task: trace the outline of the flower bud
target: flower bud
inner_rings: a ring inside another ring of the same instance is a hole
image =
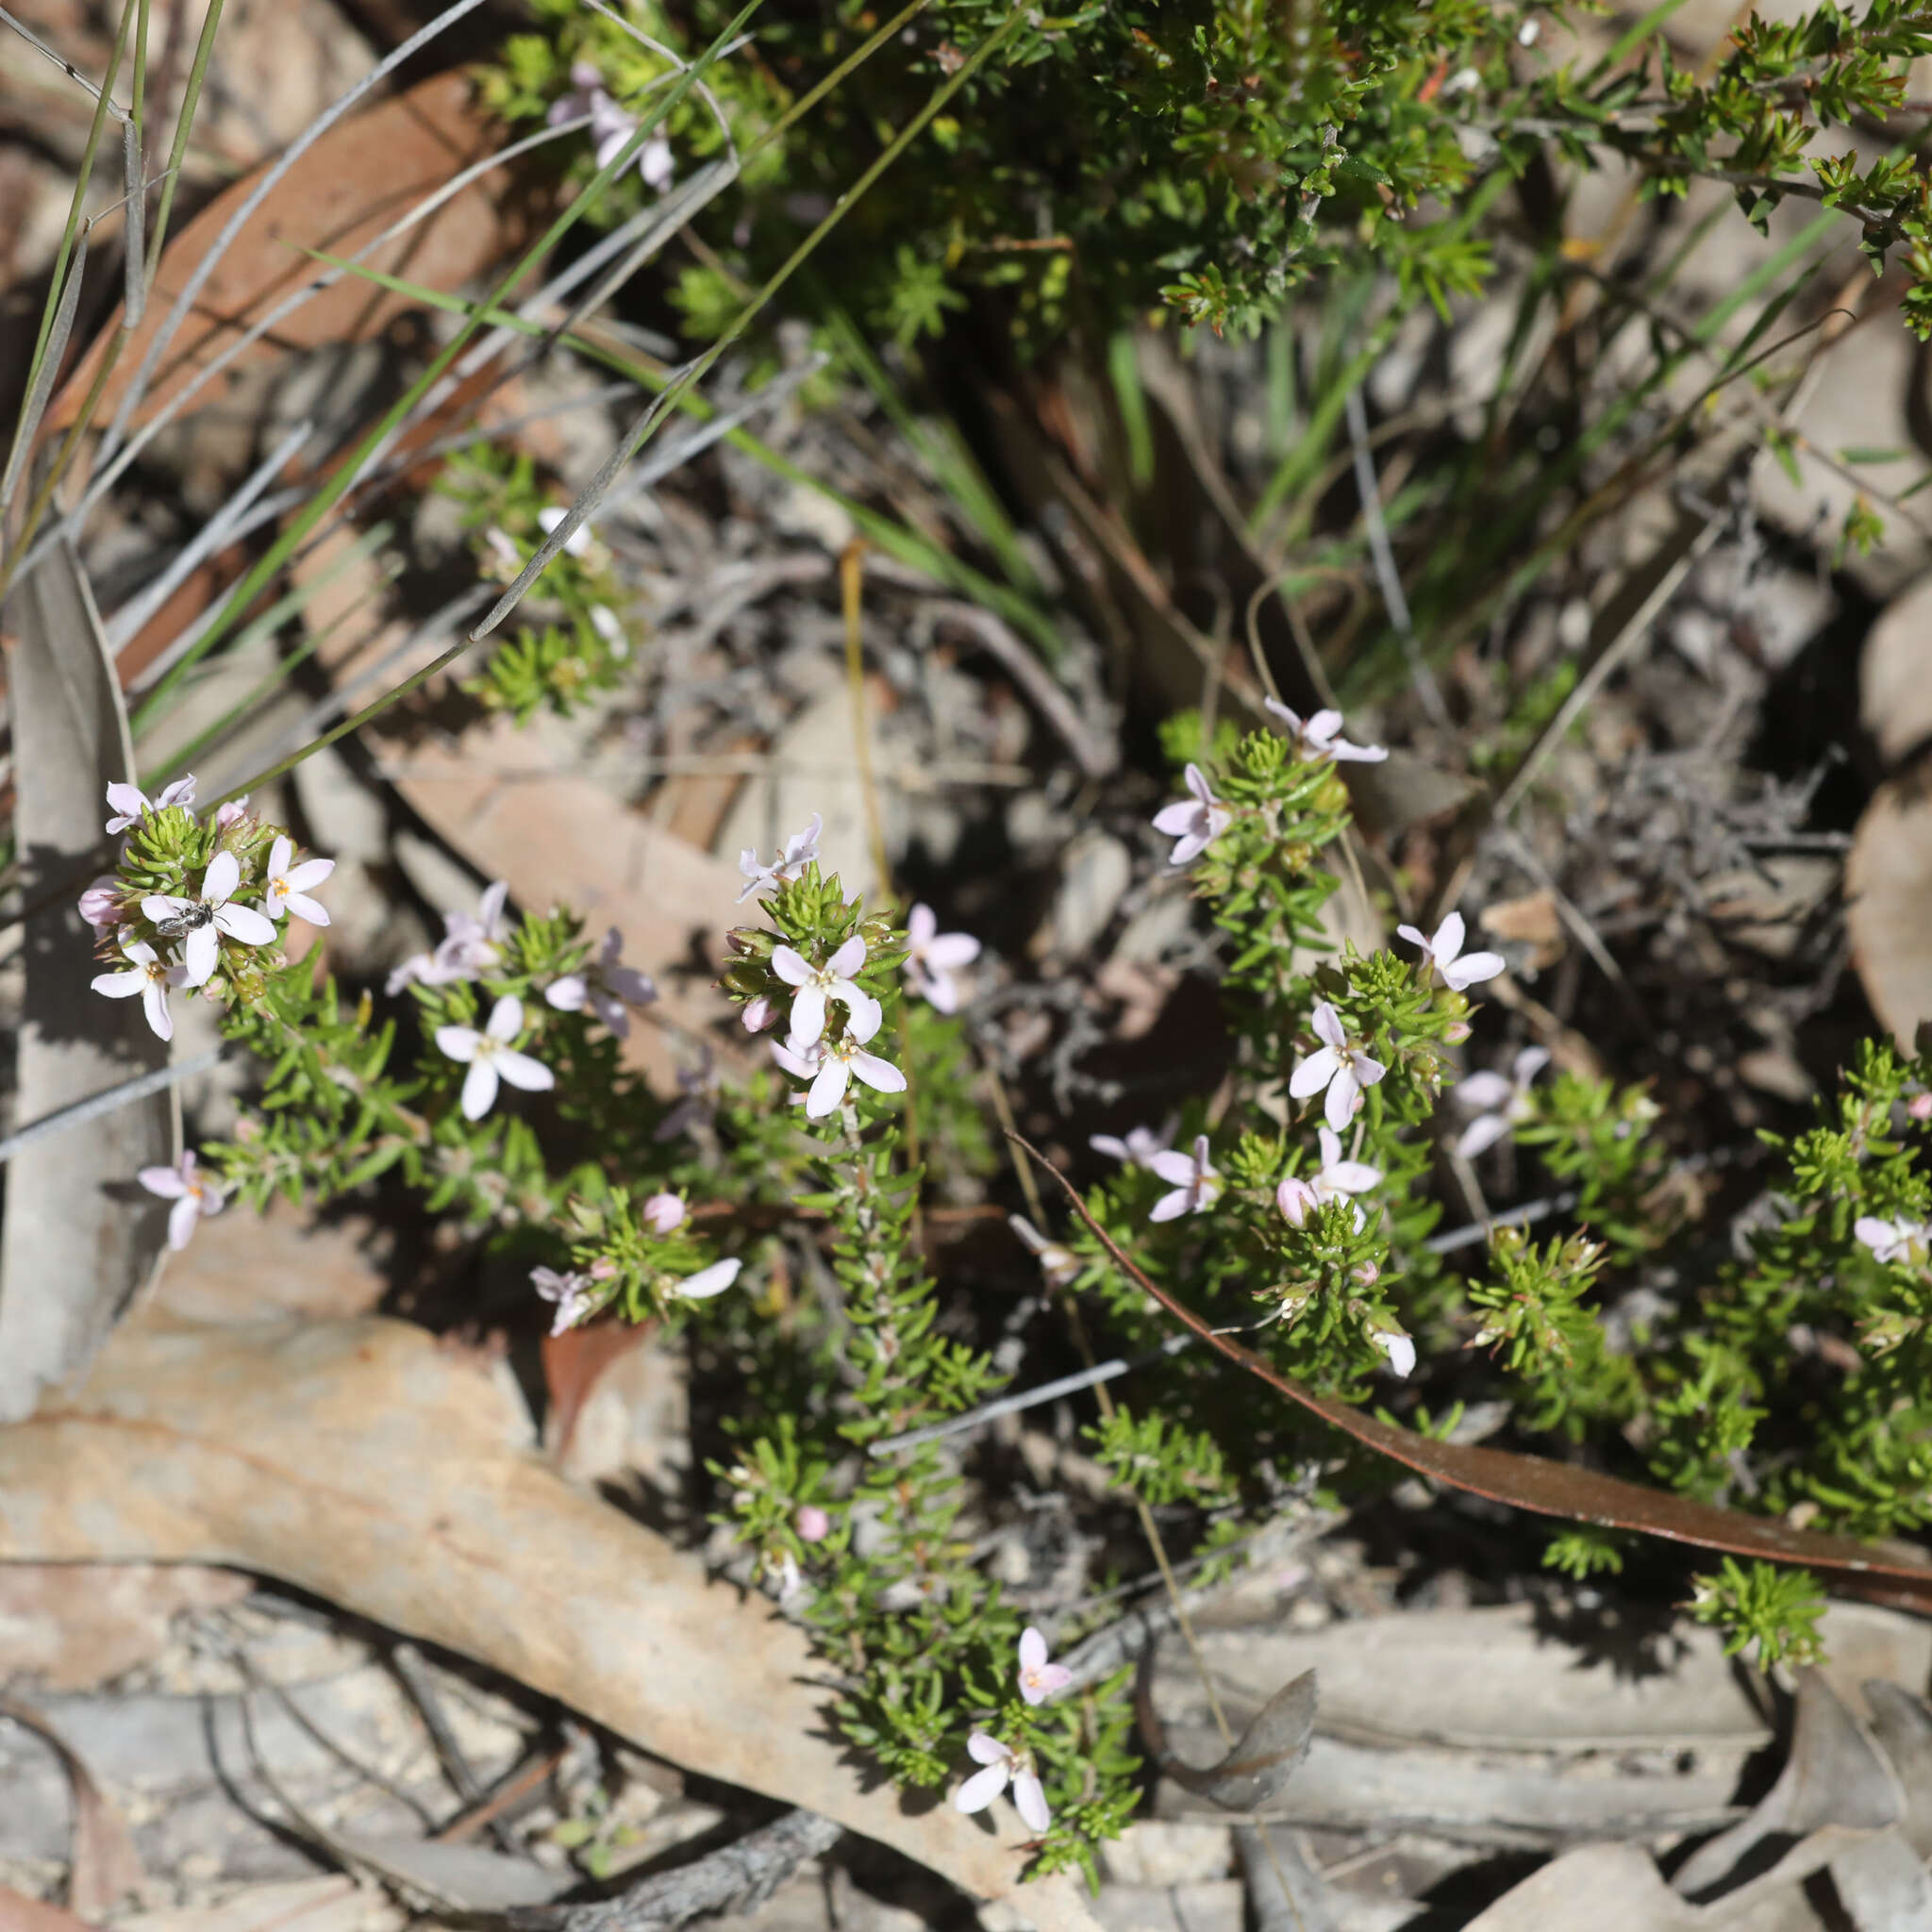
[[[120,892],[118,883],[112,875],[100,875],[80,895],[78,908],[84,920],[97,929],[108,929],[121,923]]]
[[[800,1539],[808,1543],[815,1543],[824,1540],[831,1528],[830,1518],[825,1510],[814,1505],[803,1505],[796,1510],[793,1520],[793,1526]]]
[[[1932,1091],[1913,1095],[1907,1104],[1906,1110],[1909,1118],[1918,1123],[1932,1121]]]
[[[677,1194],[660,1191],[650,1196],[643,1205],[641,1214],[643,1220],[658,1236],[668,1236],[681,1224],[686,1217],[685,1202]]]

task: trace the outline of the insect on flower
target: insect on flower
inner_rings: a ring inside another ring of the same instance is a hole
[[[233,851],[221,851],[208,862],[197,898],[155,894],[142,899],[142,910],[161,937],[181,941],[187,985],[203,986],[217,968],[223,936],[252,948],[273,943],[277,936],[273,922],[258,909],[231,903],[240,883],[240,863]]]

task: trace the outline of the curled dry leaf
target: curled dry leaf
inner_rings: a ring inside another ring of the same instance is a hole
[[[1883,783],[1874,794],[1856,829],[1845,873],[1846,916],[1854,963],[1875,1014],[1900,1043],[1909,1047],[1918,1025],[1932,1017],[1932,791],[1922,774],[1907,774]]]
[[[828,1694],[805,1634],[616,1509],[566,1485],[525,1448],[523,1414],[488,1372],[406,1324],[380,1319],[206,1327],[149,1316],[120,1330],[77,1395],[0,1433],[0,1559],[219,1561],[273,1574],[394,1629],[482,1661],[658,1754],[719,1778],[822,1813],[919,1861],[978,1897],[1008,1896],[1041,1932],[1092,1932],[1092,1922],[1066,1875],[1020,1887],[1027,1852],[943,1804],[915,1810],[855,1762],[824,1721]]]
[[[1932,1610],[1932,1569],[1907,1561],[1894,1547],[1865,1543],[1852,1538],[1794,1528],[1779,1519],[1757,1517],[1536,1456],[1441,1441],[1378,1420],[1345,1403],[1315,1395],[1207,1323],[1138,1268],[1089,1214],[1076,1188],[1023,1136],[1008,1135],[1056,1180],[1077,1215],[1126,1275],[1220,1354],[1359,1443],[1417,1473],[1476,1495],[1544,1515],[1648,1534],[1694,1546],[1811,1567],[1840,1579],[1889,1578],[1886,1601]]]
[[[459,172],[503,146],[504,130],[479,108],[467,74],[441,74],[333,127],[270,193],[220,261],[158,369],[134,421],[150,418],[258,319],[319,274],[304,247],[349,257]],[[488,173],[370,257],[372,267],[440,289],[454,289],[499,262],[529,239],[529,205],[519,184]],[[243,354],[236,367],[282,356],[288,351],[371,339],[411,304],[353,274],[307,301]],[[101,408],[109,416],[191,275],[260,177],[259,168],[231,185],[168,244],[144,316],[108,379]],[[54,400],[46,420],[53,430],[73,422],[121,325],[118,308]]]
[[[1151,1757],[1165,1776],[1227,1810],[1251,1813],[1274,1796],[1307,1754],[1313,1731],[1318,1694],[1315,1672],[1306,1671],[1270,1697],[1219,1763],[1199,1768],[1183,1762],[1168,1748],[1165,1730],[1150,1694],[1156,1652],[1151,1649],[1142,1656],[1136,1687],[1137,1720]]]

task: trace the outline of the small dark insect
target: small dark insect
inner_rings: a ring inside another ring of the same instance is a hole
[[[214,911],[205,902],[196,901],[186,904],[180,911],[156,923],[158,936],[172,940],[183,939],[192,932],[214,922]]]

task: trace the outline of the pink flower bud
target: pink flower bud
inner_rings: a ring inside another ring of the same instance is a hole
[[[1467,1021],[1455,1021],[1446,1028],[1443,1036],[1445,1042],[1451,1044],[1459,1044],[1467,1041],[1471,1036],[1472,1028]]]
[[[741,1015],[743,1026],[750,1033],[757,1034],[771,1026],[778,1017],[775,1006],[768,996],[758,994],[745,1003]]]
[[[615,1277],[619,1272],[615,1263],[607,1257],[601,1257],[591,1263],[588,1272],[591,1279],[597,1281],[607,1281]]]
[[[1932,1091],[1915,1095],[1907,1102],[1906,1111],[1914,1122],[1924,1123],[1932,1120]]]
[[[679,1226],[686,1217],[685,1204],[679,1195],[668,1192],[659,1192],[649,1197],[643,1205],[642,1218],[659,1236],[668,1236]]]
[[[119,924],[121,920],[118,883],[112,875],[100,875],[81,894],[78,904],[80,914],[87,923],[98,929],[107,929]]]
[[[827,1511],[816,1506],[806,1505],[799,1507],[793,1518],[793,1526],[800,1539],[809,1544],[823,1541],[829,1533],[831,1524]]]
[[[217,831],[225,830],[234,825],[246,816],[247,799],[245,794],[217,808],[213,821]]]

